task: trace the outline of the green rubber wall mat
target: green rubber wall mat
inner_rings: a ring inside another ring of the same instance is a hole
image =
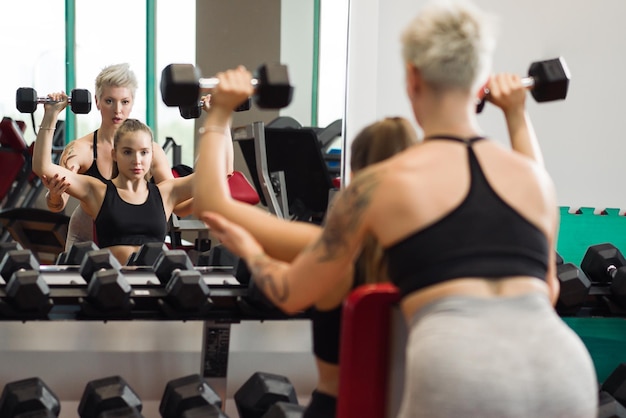
[[[595,215],[594,209],[585,207],[575,210],[565,207],[560,207],[560,227],[557,244],[557,251],[565,261],[579,266],[588,247],[592,245],[603,243],[611,243],[626,254],[626,217],[619,214],[619,209],[606,209]],[[593,317],[587,318],[565,317],[565,321],[581,338],[587,347],[594,361],[599,382],[602,383],[615,368],[621,363],[626,363],[626,318],[608,317]]]

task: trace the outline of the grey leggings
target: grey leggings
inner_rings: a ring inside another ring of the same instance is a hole
[[[403,399],[399,418],[429,417],[532,418],[572,418],[597,417],[598,385],[591,357],[579,337],[557,316],[545,295],[531,294],[518,297],[488,299],[475,297],[450,297],[429,305],[419,311],[410,325],[406,354],[406,367]]]

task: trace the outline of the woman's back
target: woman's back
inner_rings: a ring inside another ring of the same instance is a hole
[[[371,202],[367,214],[368,224],[385,248],[443,219],[466,199],[470,186],[470,167],[467,146],[452,140],[431,139],[402,153],[366,172],[365,176],[375,177],[378,184],[370,197]],[[488,140],[481,140],[472,145],[480,167],[489,185],[503,201],[546,235],[550,232],[555,217],[552,183],[544,169],[529,159]],[[490,207],[483,207],[487,212]]]

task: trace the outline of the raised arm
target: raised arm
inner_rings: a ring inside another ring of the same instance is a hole
[[[55,93],[48,96],[54,100],[58,100],[58,102],[44,105],[45,113],[38,132],[33,151],[33,171],[40,177],[45,176],[49,179],[55,178],[60,180],[66,182],[66,190],[69,195],[73,196],[80,200],[86,207],[89,214],[96,212],[99,207],[98,197],[94,189],[95,179],[91,180],[88,176],[78,174],[73,171],[52,162],[52,145],[54,130],[59,113],[67,106],[67,96],[63,93]]]
[[[502,109],[505,117],[510,138],[512,149],[531,158],[541,165],[545,165],[542,154],[535,132],[528,114],[525,107],[525,102],[527,94],[527,89],[522,85],[520,77],[514,74],[503,73],[492,76],[487,86],[490,92],[486,99]]]
[[[151,169],[151,173],[156,184],[158,184],[165,180],[174,179],[172,172],[172,168],[164,151],[160,145],[155,142],[153,144],[153,160]],[[190,198],[182,202],[178,203],[174,209],[175,214],[180,217],[184,217],[190,215],[193,211],[193,200]]]
[[[219,82],[217,86],[211,93],[211,105],[207,112],[204,126],[199,131],[198,156],[195,169],[194,194],[194,212],[201,220],[207,211],[216,212],[245,228],[258,240],[268,254],[277,259],[290,261],[311,242],[319,236],[320,230],[316,225],[300,222],[292,222],[277,218],[264,210],[232,199],[224,173],[228,172],[229,152],[232,152],[232,140],[230,136],[231,114],[238,105],[252,95],[251,75],[243,66],[217,75]]]

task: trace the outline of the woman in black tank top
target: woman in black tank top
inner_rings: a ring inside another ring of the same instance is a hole
[[[95,82],[95,102],[101,117],[100,127],[94,132],[72,141],[66,145],[60,160],[60,165],[75,172],[92,176],[103,181],[110,179],[113,162],[110,151],[113,147],[113,138],[118,127],[129,117],[133,107],[135,94],[138,84],[134,73],[127,63],[106,66],[97,76]],[[71,215],[66,244],[66,251],[76,242],[98,241],[93,232],[94,228],[91,218],[78,206]],[[70,197],[66,192],[68,181],[62,177],[52,177],[42,176],[42,183],[49,189],[46,195],[46,202],[49,210],[56,212],[63,211]],[[158,143],[153,142],[153,160],[150,173],[156,183],[174,177],[167,157]],[[175,213],[181,216],[186,216],[191,212],[190,201],[177,206]]]
[[[87,175],[75,173],[52,162],[51,158],[53,129],[59,113],[67,106],[67,96],[61,92],[49,95],[55,102],[45,105],[45,113],[35,144],[33,155],[33,170],[37,175],[42,176],[66,178],[69,184],[67,192],[80,201],[81,208],[96,222],[96,227],[102,235],[100,248],[108,248],[121,264],[126,264],[131,254],[137,251],[142,244],[148,242],[164,242],[168,219],[175,206],[191,198],[193,175],[161,181],[157,186],[149,183],[146,178],[149,173],[153,157],[153,140],[150,128],[138,120],[126,119],[116,131],[114,139],[114,150],[112,157],[114,162],[112,180],[103,181]]]
[[[487,99],[501,106],[506,117],[513,150],[486,139],[470,145],[453,141],[426,141],[360,172],[332,203],[321,235],[310,234],[304,251],[285,259],[286,243],[300,243],[293,230],[269,219],[251,224],[252,212],[205,194],[210,185],[198,181],[195,210],[224,245],[246,261],[256,286],[277,306],[289,314],[317,304],[331,292],[350,289],[346,284],[365,239],[372,234],[386,249],[436,224],[461,207],[465,223],[457,223],[436,240],[446,254],[434,254],[426,260],[433,271],[446,269],[448,260],[455,265],[438,282],[419,287],[430,277],[390,268],[388,274],[401,271],[403,283],[412,283],[399,302],[408,330],[404,385],[399,417],[491,417],[540,416],[595,417],[597,412],[597,382],[592,360],[580,338],[559,318],[553,307],[559,292],[554,253],[558,216],[556,194],[549,175],[542,166],[537,143],[525,109],[525,90],[519,77],[510,74],[489,78],[494,42],[490,16],[469,3],[428,4],[404,32],[403,43],[407,93],[416,120],[427,137],[469,138],[483,136],[475,113],[477,97],[487,83],[491,92]],[[220,130],[230,122],[230,112],[252,92],[250,72],[240,68],[220,74],[213,98],[214,112],[209,113],[199,147],[198,179],[214,178],[210,154],[222,155],[227,142]],[[484,229],[470,234],[484,234],[479,253],[463,246],[473,219],[479,217]],[[412,264],[430,242],[395,255],[394,265]],[[474,254],[487,266],[504,255],[514,266],[498,265],[491,269],[476,268],[466,253]],[[519,247],[515,229],[538,236],[524,241],[527,248]],[[474,173],[484,173],[479,194],[473,194]],[[497,223],[503,219],[514,219],[525,228]],[[470,209],[465,213],[464,199],[471,194]],[[550,344],[558,345],[559,350],[549,350]]]

